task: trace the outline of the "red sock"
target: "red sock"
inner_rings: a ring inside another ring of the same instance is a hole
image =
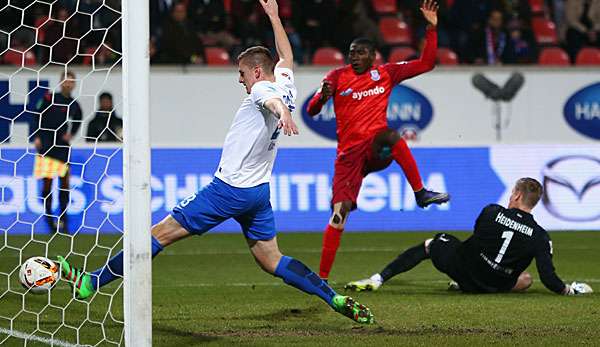
[[[406,177],[414,192],[420,191],[423,187],[422,180],[416,163],[413,156],[404,139],[400,139],[394,146],[392,149],[392,155],[394,159],[401,167]]]
[[[328,224],[326,229],[324,233],[323,241],[321,258],[320,263],[320,270],[319,274],[322,279],[328,279],[330,271],[334,262],[337,250],[339,248],[341,236],[344,229],[339,229],[332,226]]]

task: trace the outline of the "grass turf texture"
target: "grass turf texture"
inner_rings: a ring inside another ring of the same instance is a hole
[[[595,345],[600,341],[600,295],[595,293],[585,297],[563,297],[547,291],[538,279],[534,264],[530,269],[536,279],[528,294],[468,295],[446,291],[447,278],[426,261],[411,271],[394,278],[377,292],[351,294],[374,311],[376,322],[373,326],[360,326],[334,312],[318,298],[306,295],[286,285],[280,280],[262,272],[254,262],[242,237],[236,234],[191,237],[168,248],[153,261],[153,340],[155,346],[233,345],[321,345],[325,346],[370,345],[539,345]],[[77,341],[75,329],[84,322],[86,302],[70,301],[70,293],[65,283],[59,283],[50,295],[25,295],[24,312],[20,294],[6,293],[8,285],[14,291],[22,293],[16,270],[10,277],[0,275],[0,317],[13,317],[13,329],[29,334],[35,331],[36,313],[40,313],[40,329],[58,333],[53,337],[72,343],[96,344],[101,338],[101,326],[88,322],[81,327],[81,340]],[[426,233],[349,233],[344,236],[330,280],[339,292],[347,281],[363,278],[379,270],[400,252],[433,234]],[[565,281],[580,280],[587,281],[600,292],[600,272],[598,261],[600,234],[592,232],[552,232],[555,253],[554,260],[559,274]],[[321,233],[306,234],[280,234],[279,241],[282,251],[301,260],[314,270],[318,269]],[[91,305],[91,319],[105,322],[105,334],[115,340],[120,338],[121,326],[104,316],[110,303],[110,296],[97,295]],[[18,253],[4,246],[0,252],[0,271],[9,272],[17,265]],[[73,238],[74,250],[89,250],[95,238],[82,235]],[[49,244],[50,253],[67,251],[70,238],[61,236]],[[96,248],[88,259],[88,270],[97,266],[108,251]],[[44,244],[33,242],[23,249],[26,256],[43,254]],[[122,318],[121,294],[115,296],[110,312],[117,318]],[[26,237],[8,237],[8,245],[20,247],[28,241]],[[24,339],[12,337],[4,342],[4,346],[24,346]],[[0,318],[0,342],[6,337],[2,329],[11,329],[8,319]],[[119,245],[114,237],[104,237],[98,242],[107,247]],[[121,280],[102,289],[109,294],[120,288]],[[48,302],[64,309],[66,326],[60,327],[62,310],[46,306]],[[26,346],[40,346],[48,344],[31,341]],[[49,339],[49,335],[36,331],[35,336]],[[75,264],[83,264],[82,258],[73,257]],[[468,233],[455,233],[464,240]]]

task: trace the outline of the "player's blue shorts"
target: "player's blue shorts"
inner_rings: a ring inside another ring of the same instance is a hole
[[[255,187],[247,188],[238,188],[227,184],[218,178],[214,177],[212,182],[178,204],[170,214],[190,233],[201,235],[229,218],[234,218],[241,226],[245,237],[254,240],[269,240],[276,236],[274,217],[270,201],[270,190],[268,182]]]

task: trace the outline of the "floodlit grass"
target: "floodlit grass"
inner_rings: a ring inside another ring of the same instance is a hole
[[[153,341],[155,346],[194,346],[207,344],[336,346],[359,345],[390,346],[421,345],[425,346],[504,345],[596,345],[600,339],[600,294],[583,297],[563,297],[547,291],[539,281],[534,265],[530,270],[536,279],[528,294],[468,295],[446,291],[447,278],[435,270],[428,260],[409,272],[393,279],[377,292],[352,294],[357,300],[371,307],[377,323],[371,326],[360,326],[334,312],[318,298],[306,295],[286,285],[280,280],[262,272],[254,262],[241,235],[216,234],[189,238],[166,249],[153,262]],[[121,341],[122,313],[120,280],[102,289],[106,294],[117,292],[112,302],[108,295],[97,295],[90,303],[90,319],[85,320],[88,302],[73,300],[67,284],[59,283],[50,295],[24,295],[17,280],[18,252],[4,246],[0,251],[0,271],[13,274],[0,276],[0,325],[0,342],[6,338],[6,330],[18,331],[25,335],[34,334],[36,339],[27,342],[27,346],[49,345],[52,338],[72,344],[97,344],[105,336],[112,341]],[[431,233],[349,233],[344,236],[332,274],[331,281],[335,289],[341,291],[345,282],[366,277],[379,270],[403,250],[425,239]],[[554,242],[556,268],[564,281],[583,280],[600,290],[600,271],[599,267],[600,234],[591,232],[563,232],[550,234]],[[321,233],[306,234],[280,234],[279,241],[282,251],[303,261],[317,271],[320,253]],[[54,239],[48,249],[49,254],[63,253],[72,248],[82,253],[94,243],[93,236]],[[92,269],[100,264],[109,252],[97,247],[88,258],[87,268]],[[25,247],[24,256],[44,255],[45,245],[34,243]],[[3,346],[25,346],[22,336],[5,339]],[[27,237],[8,237],[9,246],[20,247],[26,244]],[[105,237],[99,242],[106,247],[121,247],[115,237]],[[73,256],[73,261],[83,265],[83,257]],[[467,233],[455,233],[460,239],[466,238]],[[104,327],[93,322],[104,322]]]

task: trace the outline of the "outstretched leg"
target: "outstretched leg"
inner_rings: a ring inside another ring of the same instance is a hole
[[[309,294],[318,296],[328,304],[336,311],[360,323],[373,323],[373,316],[368,308],[356,302],[351,298],[339,295],[323,280],[301,262],[291,257],[282,255],[278,248],[276,238],[272,238],[274,239],[263,241],[252,240],[248,239],[248,243],[252,254],[259,265],[263,270],[277,277],[282,278],[284,282],[292,286]]]
[[[335,259],[337,251],[340,245],[341,238],[347,218],[352,207],[352,201],[345,201],[334,204],[333,213],[327,226],[323,236],[323,240],[319,274],[321,278],[327,280]]]
[[[424,260],[429,258],[429,245],[433,239],[428,239],[423,243],[408,249],[402,253],[385,267],[381,272],[375,274],[369,278],[357,281],[349,282],[344,288],[357,291],[370,291],[377,290],[384,282],[401,273],[406,272],[415,267]]]
[[[92,295],[101,287],[123,276],[123,251],[119,251],[116,255],[111,258],[106,265],[90,273],[86,273],[70,265],[63,257],[59,256],[58,259],[61,266],[61,271],[64,279],[72,283],[79,299],[84,299]],[[172,243],[190,235],[173,217],[169,215],[156,225],[152,227],[151,246],[152,257],[154,257],[166,247]]]

